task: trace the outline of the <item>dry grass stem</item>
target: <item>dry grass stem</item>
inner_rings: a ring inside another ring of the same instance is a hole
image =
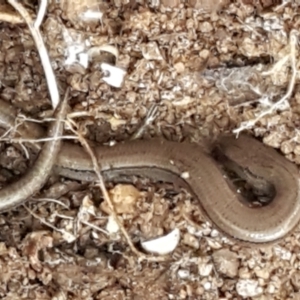
[[[109,236],[109,232],[106,231],[101,228],[100,227],[93,224],[87,221],[83,220],[81,220],[81,223],[87,225],[87,226],[96,230],[103,233],[108,236]]]
[[[297,76],[296,57],[297,35],[299,34],[294,30],[290,32],[290,53],[288,57],[291,63],[292,70],[292,74],[291,78],[289,82],[288,88],[286,93],[280,100],[273,104],[270,108],[265,110],[258,115],[255,119],[244,122],[236,129],[232,131],[238,136],[240,132],[251,128],[259,121],[265,116],[273,113],[277,110],[283,107],[289,107],[288,99],[290,98],[294,89],[296,77]]]
[[[39,9],[37,14],[36,19],[34,23],[34,27],[38,29],[43,21],[46,13],[48,4],[48,0],[40,0],[39,3]]]
[[[58,228],[54,226],[50,223],[45,220],[46,219],[41,217],[35,213],[24,204],[23,206],[31,215],[37,219],[43,224],[57,232],[61,233],[65,240],[69,242],[70,243],[75,241],[76,239],[76,237],[70,233],[62,229]]]
[[[0,139],[0,141],[8,142],[13,143],[31,143],[33,144],[42,142],[46,142],[50,141],[54,139],[53,137],[48,137],[50,138],[39,138],[33,139],[27,138],[29,139],[23,138],[4,138]],[[67,139],[72,140],[77,140],[78,138],[77,136],[67,135],[63,135],[56,138],[59,139],[63,139],[63,140]]]
[[[56,199],[50,198],[32,198],[32,201],[39,201],[44,202],[42,201],[48,202],[52,202],[58,204],[63,207],[67,209],[69,209],[69,206],[60,201]]]
[[[151,125],[157,116],[158,112],[158,108],[156,104],[155,104],[153,105],[152,105],[146,117],[140,127],[132,137],[131,139],[136,139],[141,138],[143,134],[149,125]]]
[[[41,34],[39,30],[39,26],[36,28],[35,24],[30,15],[23,5],[17,1],[13,0],[7,0],[19,13],[23,18],[28,26],[31,33],[39,54],[44,70],[51,99],[52,105],[54,109],[59,105],[60,100],[58,88],[56,80],[51,64],[49,56],[44,43]],[[40,19],[42,14],[38,14]],[[44,5],[42,5],[42,9],[44,10]],[[42,1],[43,4],[46,1]],[[39,25],[39,23],[36,24]]]

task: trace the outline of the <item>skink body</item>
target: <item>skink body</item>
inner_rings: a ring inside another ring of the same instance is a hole
[[[118,178],[123,175],[136,175],[145,176],[157,181],[176,182],[189,190],[198,201],[204,214],[214,223],[217,228],[227,235],[244,242],[261,244],[273,242],[283,237],[292,231],[298,223],[300,218],[300,188],[298,168],[273,149],[246,135],[242,135],[238,138],[227,136],[219,138],[217,142],[224,154],[243,168],[271,183],[276,188],[276,194],[273,200],[269,205],[255,209],[248,206],[240,199],[241,197],[225,177],[219,165],[211,155],[200,146],[194,143],[187,142],[179,143],[156,139],[152,140],[137,140],[120,143],[112,147],[100,145],[93,147],[105,179],[111,179]],[[55,158],[55,171],[64,176],[75,179],[88,181],[95,180],[92,163],[89,156],[80,146],[63,141],[61,149]],[[6,120],[13,120],[7,115],[15,115],[16,111],[12,108],[6,107],[6,109],[0,109],[0,119],[4,127],[9,128],[14,125]],[[6,206],[0,196],[0,210]],[[40,135],[40,128],[37,128],[36,135]],[[4,105],[8,103],[0,103],[0,107]],[[35,136],[32,130],[30,135]],[[21,128],[19,133],[23,134]]]

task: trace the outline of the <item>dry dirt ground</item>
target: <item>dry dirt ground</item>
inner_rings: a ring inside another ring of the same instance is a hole
[[[141,137],[160,136],[173,140],[210,138],[242,127],[267,144],[278,149],[290,160],[296,163],[300,163],[299,108],[300,96],[298,82],[299,57],[298,34],[300,15],[297,0],[279,3],[268,0],[239,0],[226,2],[165,0],[161,3],[137,1],[65,1],[50,2],[41,30],[62,94],[69,85],[74,120],[87,138],[99,142],[127,140],[141,130]],[[204,221],[197,203],[186,191],[178,191],[169,185],[140,180],[134,185],[107,185],[125,228],[134,245],[141,251],[140,242],[165,235],[175,229],[180,231],[180,240],[175,250],[162,261],[142,258],[132,252],[123,234],[117,230],[99,190],[95,185],[52,176],[34,200],[0,216],[0,299],[243,299],[300,299],[300,256],[299,229],[286,239],[268,247],[247,247],[226,238],[208,222]],[[52,112],[45,77],[36,48],[26,25],[0,22],[0,97],[19,109],[26,116],[38,119]],[[1,186],[16,179],[28,169],[33,162],[34,153],[29,150],[30,159],[25,159],[24,148],[18,144],[5,141],[0,144]],[[105,61],[127,72],[124,81],[119,88],[106,84],[99,66]],[[26,8],[34,16],[37,10],[37,3],[26,1]],[[97,21],[82,17],[88,9],[97,15]],[[88,52],[91,61],[85,66],[81,65]],[[149,111],[154,108],[156,112],[153,118],[149,117]],[[274,102],[281,100],[281,106],[274,107]],[[117,202],[121,197],[126,205]]]

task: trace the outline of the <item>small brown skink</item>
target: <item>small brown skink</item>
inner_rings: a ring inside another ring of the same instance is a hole
[[[187,142],[179,143],[162,140],[137,140],[120,143],[112,147],[99,145],[93,149],[99,161],[104,177],[108,180],[128,175],[141,175],[157,181],[176,182],[188,189],[198,200],[204,214],[214,223],[217,228],[227,235],[244,242],[257,243],[269,243],[282,238],[293,230],[299,222],[300,216],[300,189],[299,176],[297,167],[286,159],[275,150],[248,136],[242,135],[238,139],[228,136],[218,138],[217,143],[227,157],[256,178],[262,178],[274,187],[276,191],[273,201],[268,205],[258,208],[252,208],[245,204],[241,196],[224,176],[222,169],[215,159],[200,146],[194,143]],[[53,150],[51,156],[54,161],[55,169],[60,175],[79,180],[90,181],[95,179],[92,163],[89,156],[80,146],[63,141],[61,149],[57,156]],[[2,189],[7,192],[0,191],[0,211],[14,206],[16,202],[14,194],[18,194],[18,198],[27,198],[17,181],[15,185],[17,191]],[[17,112],[6,103],[0,102],[0,118],[3,127],[10,128],[14,124],[8,124],[8,115],[15,116]],[[42,170],[36,167],[35,172],[31,171],[29,176],[40,176]],[[32,187],[32,194],[40,188],[40,184]],[[31,137],[35,135],[32,131]],[[21,134],[25,133],[20,129]],[[6,109],[1,108],[6,105]]]

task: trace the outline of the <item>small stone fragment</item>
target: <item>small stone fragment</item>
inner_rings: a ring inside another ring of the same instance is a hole
[[[210,275],[212,270],[213,270],[213,265],[211,264],[205,263],[201,263],[203,264],[200,264],[198,268],[199,270],[199,275],[204,276],[202,277],[207,276],[209,276]]]
[[[187,270],[182,269],[178,270],[178,274],[177,272],[179,278],[183,279],[187,279],[190,275],[190,272]]]
[[[117,223],[113,217],[111,216],[109,216],[108,219],[108,221],[106,225],[106,230],[110,233],[117,233],[119,231],[119,227]]]
[[[162,5],[166,7],[173,8],[178,7],[180,4],[180,0],[162,0],[161,3]]]
[[[298,290],[300,289],[300,272],[298,272],[300,271],[296,272],[293,274],[292,274],[291,278],[291,282],[295,289]]]
[[[263,291],[263,289],[259,286],[258,281],[250,279],[241,279],[237,282],[236,286],[236,290],[239,295],[245,298],[250,297],[255,297],[261,295]]]
[[[183,239],[183,243],[195,249],[199,249],[200,246],[199,239],[198,239],[194,236],[188,233],[186,233],[185,235],[184,233]]]
[[[237,254],[227,249],[222,249],[215,251],[213,254],[213,260],[215,264],[217,271],[227,276],[232,278],[236,276],[237,276],[238,272],[239,262]]]
[[[270,276],[270,272],[266,269],[256,269],[254,270],[257,277],[264,279],[269,279]]]
[[[294,143],[295,144],[293,141],[287,140],[289,141],[284,141],[281,145],[280,150],[285,154],[287,154],[292,153],[295,147]]]
[[[298,293],[294,293],[292,296],[293,298],[291,299],[296,300],[300,300],[300,292],[296,292]]]
[[[291,252],[286,249],[279,246],[275,246],[273,250],[274,250],[275,255],[276,255],[282,259],[282,260],[286,260],[288,261],[290,260],[292,255]]]

